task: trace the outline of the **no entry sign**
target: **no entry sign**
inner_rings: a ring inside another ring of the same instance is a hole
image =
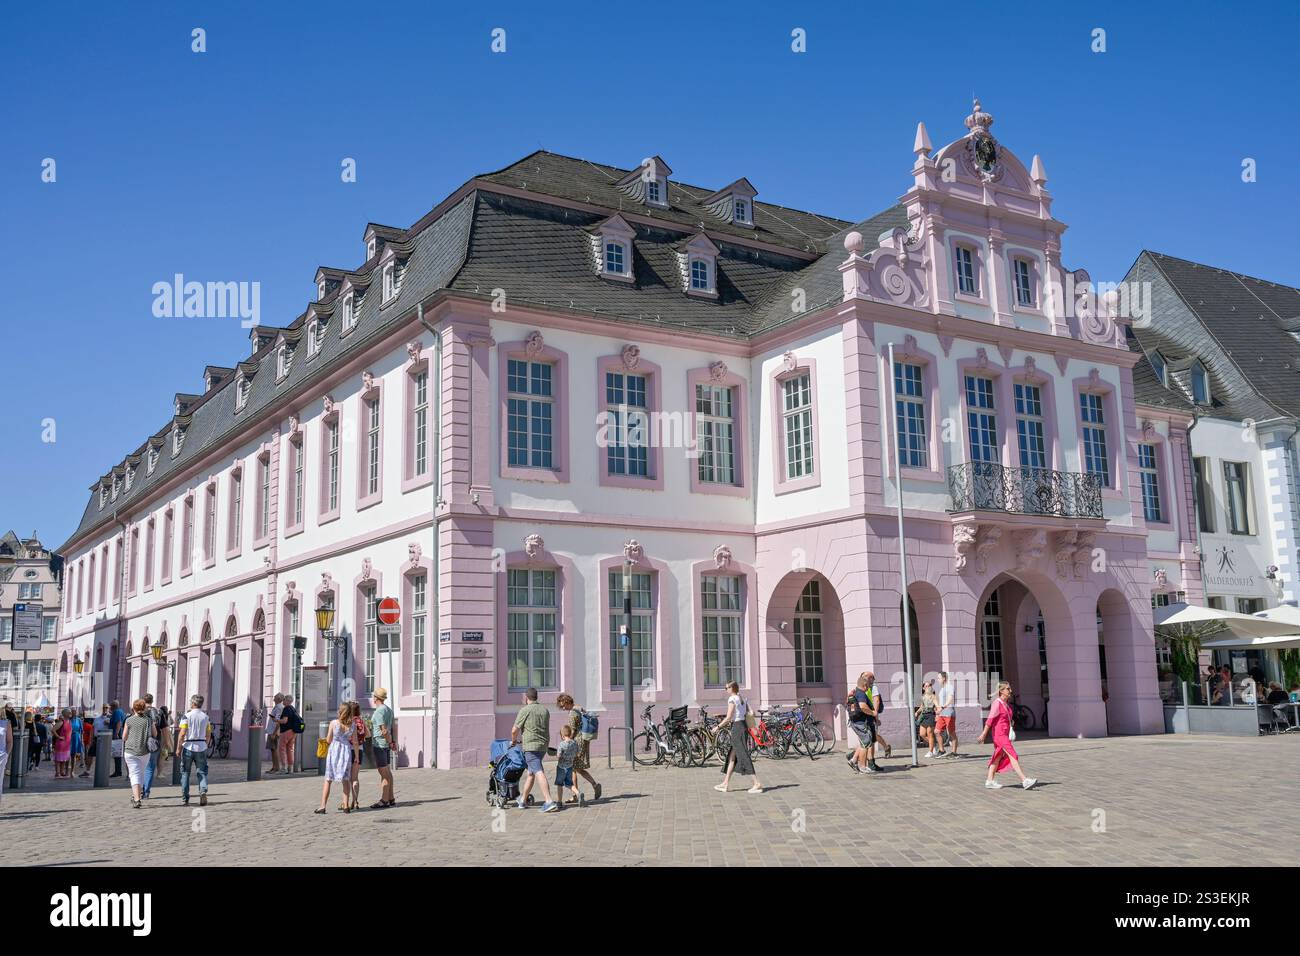
[[[378,606],[378,618],[381,623],[387,625],[396,625],[400,620],[400,605],[398,599],[391,597],[387,597],[382,599]]]

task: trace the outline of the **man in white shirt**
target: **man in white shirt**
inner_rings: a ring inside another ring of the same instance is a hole
[[[937,696],[938,712],[935,729],[935,733],[939,746],[939,755],[944,756],[957,756],[958,743],[955,704],[955,690],[949,679],[948,672],[940,672],[939,676],[941,681]],[[951,753],[946,753],[944,739],[945,732],[952,745]]]
[[[277,736],[280,728],[278,723],[283,711],[284,694],[278,693],[274,696],[272,708],[268,712],[266,723],[267,739],[267,746],[270,751],[272,763],[271,773],[276,773],[280,772],[279,743]]]
[[[204,698],[196,694],[190,698],[190,710],[181,717],[179,724],[178,750],[182,758],[182,804],[189,805],[190,771],[193,764],[197,769],[201,807],[207,803],[208,776],[207,758],[212,729],[210,719],[202,709]]]

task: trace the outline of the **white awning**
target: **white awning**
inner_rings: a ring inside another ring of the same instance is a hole
[[[1221,625],[1223,629],[1236,638],[1261,638],[1285,636],[1300,636],[1300,620],[1292,621],[1272,620],[1264,616],[1267,612],[1263,612],[1259,615],[1251,615],[1212,608],[1182,604],[1156,610],[1169,612],[1164,616],[1152,615],[1157,627],[1169,628],[1185,625]],[[1210,647],[1210,642],[1203,642],[1201,647]]]
[[[1201,650],[1254,649],[1261,650],[1270,649],[1275,650],[1279,649],[1300,648],[1300,633],[1291,635],[1264,637],[1226,637],[1202,642]]]

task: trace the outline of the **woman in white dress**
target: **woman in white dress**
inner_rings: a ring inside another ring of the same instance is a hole
[[[332,783],[342,783],[346,800],[353,761],[357,757],[358,737],[349,705],[345,703],[339,707],[336,718],[330,722],[328,733],[329,746],[325,761],[325,769],[321,805],[313,813],[325,815]],[[347,806],[343,812],[350,812],[351,808]]]

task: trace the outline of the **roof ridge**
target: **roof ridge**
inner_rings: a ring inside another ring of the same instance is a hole
[[[1203,262],[1152,250],[1146,249],[1142,251],[1152,256],[1189,264],[1196,267],[1210,269],[1231,275],[1239,280],[1243,279],[1289,290],[1295,292],[1300,296],[1300,287],[1293,286],[1280,282],[1255,276]]]

